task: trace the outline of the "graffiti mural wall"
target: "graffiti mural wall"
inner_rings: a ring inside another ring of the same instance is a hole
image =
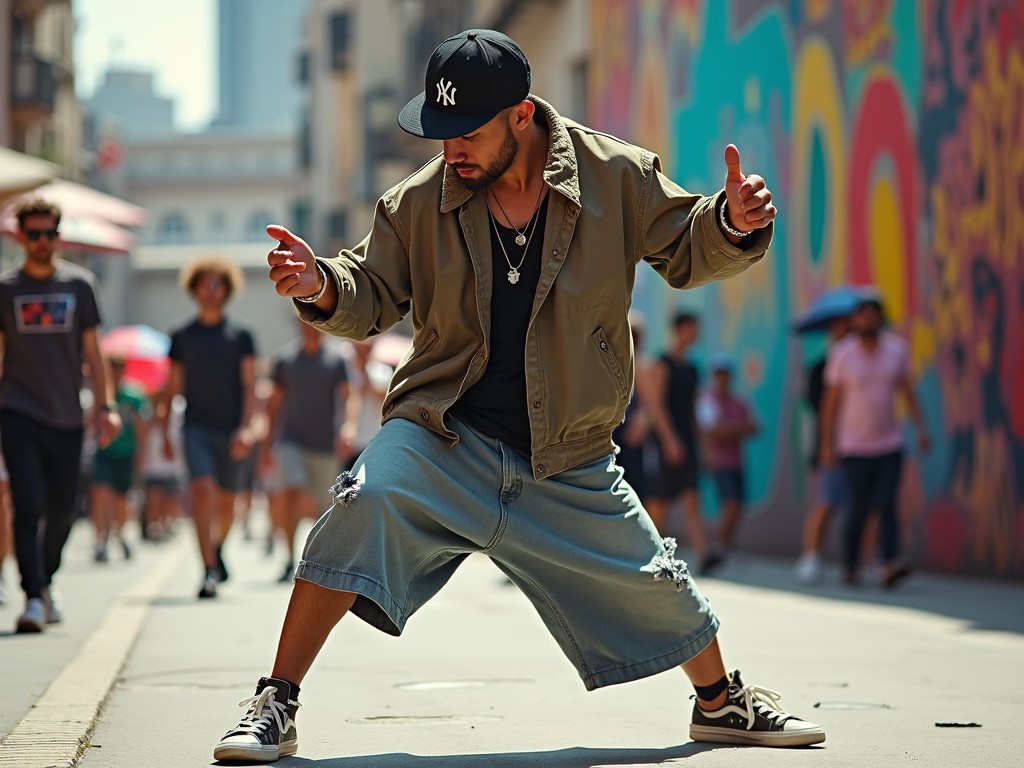
[[[882,288],[892,329],[909,340],[918,391],[935,444],[925,457],[911,452],[901,493],[907,548],[919,564],[943,570],[1024,578],[1024,0],[595,0],[591,6],[592,52],[589,123],[658,151],[669,174],[691,190],[712,191],[724,182],[722,152],[729,141],[740,146],[744,169],[768,178],[781,213],[770,258],[736,280],[683,294],[667,291],[651,270],[642,269],[635,300],[651,327],[651,352],[659,351],[668,317],[680,306],[698,308],[705,322],[699,355],[728,350],[740,363],[742,390],[754,403],[766,429],[748,451],[753,506],[745,540],[777,552],[794,552],[808,497],[809,412],[801,400],[804,370],[822,349],[823,340],[796,338],[789,323],[820,291],[841,283],[874,284]]]

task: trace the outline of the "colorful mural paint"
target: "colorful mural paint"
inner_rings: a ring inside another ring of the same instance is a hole
[[[659,350],[667,320],[678,306],[697,308],[705,319],[701,354],[727,350],[741,361],[744,392],[752,399],[766,428],[748,452],[754,507],[747,525],[768,550],[794,553],[808,497],[809,413],[801,401],[804,371],[822,344],[795,338],[790,321],[823,290],[841,283],[878,285],[883,291],[892,328],[910,342],[917,388],[935,444],[928,455],[911,453],[901,492],[906,547],[917,562],[933,569],[1020,578],[1024,571],[1024,0],[594,0],[591,6],[592,57],[589,123],[658,151],[670,176],[692,190],[710,191],[724,184],[722,152],[729,141],[741,148],[744,170],[767,178],[781,213],[772,250],[767,261],[730,282],[681,294],[668,291],[650,270],[641,270],[635,300],[651,328],[652,352]]]

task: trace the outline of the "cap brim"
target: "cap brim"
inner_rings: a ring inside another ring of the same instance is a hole
[[[473,132],[494,118],[497,113],[462,115],[439,111],[427,105],[425,92],[421,92],[406,104],[399,114],[398,123],[401,128],[412,135],[432,139],[451,139]]]

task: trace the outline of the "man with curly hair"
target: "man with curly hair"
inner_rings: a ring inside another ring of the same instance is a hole
[[[197,304],[197,316],[171,333],[171,374],[157,412],[165,438],[165,455],[174,455],[168,428],[170,408],[174,395],[183,394],[186,401],[184,432],[185,455],[189,473],[192,512],[204,573],[198,598],[215,598],[218,584],[229,578],[221,552],[232,523],[236,496],[244,485],[253,443],[253,418],[255,410],[255,344],[251,330],[225,315],[225,305],[243,283],[239,267],[219,256],[199,257],[183,268],[179,283]]]

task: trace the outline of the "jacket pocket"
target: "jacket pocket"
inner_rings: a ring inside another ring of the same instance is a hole
[[[598,327],[591,337],[606,368],[612,377],[621,399],[625,399],[628,395],[629,386],[606,333],[602,327]]]
[[[436,346],[439,340],[439,335],[436,330],[431,329],[421,344],[417,343],[414,339],[414,344],[413,353],[407,362],[410,362],[426,354]]]

